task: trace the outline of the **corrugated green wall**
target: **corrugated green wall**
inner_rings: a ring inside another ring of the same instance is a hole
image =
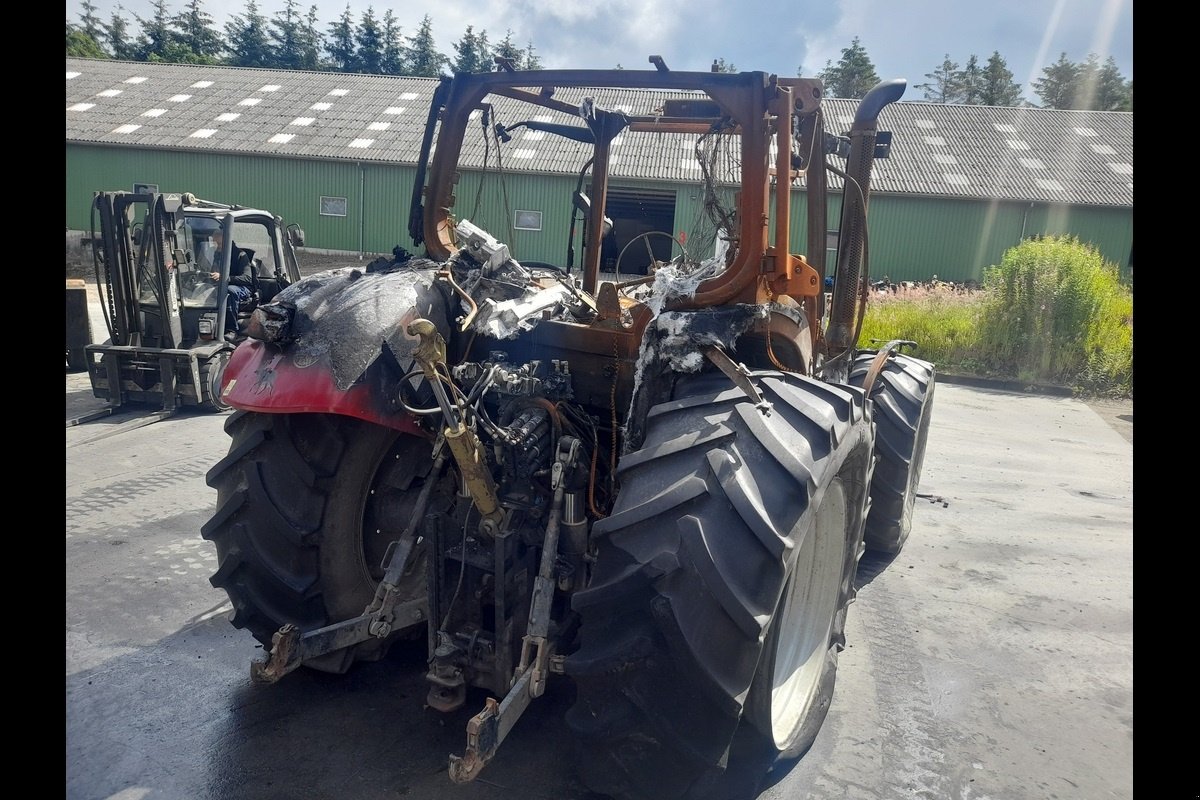
[[[1133,242],[1132,210],[1074,206],[923,198],[874,195],[870,201],[869,242],[872,280],[887,276],[894,280],[925,280],[936,274],[941,280],[980,280],[986,268],[999,263],[1005,251],[1033,235],[1070,233],[1095,246],[1106,259],[1127,270]]]
[[[407,231],[414,167],[110,147],[69,144],[66,149],[66,222],[68,230],[88,230],[92,193],[96,190],[130,190],[135,182],[158,184],[161,191],[190,191],[203,198],[269,209],[305,229],[308,248],[386,254],[397,244],[416,253]],[[870,199],[869,250],[871,279],[925,280],[935,275],[946,281],[980,280],[986,267],[1000,262],[1004,251],[1035,234],[1073,234],[1097,247],[1105,258],[1128,270],[1133,240],[1132,210],[1056,205],[875,195]],[[469,219],[506,244],[517,259],[565,264],[575,178],[506,171],[504,175],[465,172],[457,190],[456,219]],[[702,212],[703,195],[694,185],[622,181],[621,186],[676,190],[675,235],[694,232]],[[792,207],[792,252],[808,254],[805,195],[797,190]],[[542,230],[513,230],[511,217],[516,210],[542,211]],[[324,216],[320,214],[320,197],[346,197],[346,217]],[[839,226],[841,197],[837,193],[829,197],[829,229]],[[581,263],[580,230],[575,231],[576,266]],[[720,190],[726,202],[732,204],[732,189]],[[691,253],[702,260],[712,253]]]
[[[267,209],[304,228],[308,247],[331,250],[389,252],[396,243],[412,244],[407,235],[407,215],[415,169],[408,167],[232,155],[71,145],[67,147],[66,212],[68,229],[88,230],[92,193],[97,190],[131,190],[134,183],[156,183],[163,192],[191,192],[204,199]],[[346,198],[345,217],[321,215],[321,196]]]

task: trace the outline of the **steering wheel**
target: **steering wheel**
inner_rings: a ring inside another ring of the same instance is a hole
[[[209,272],[202,270],[189,270],[181,273],[181,282],[184,289],[189,292],[193,292],[200,288],[217,285],[217,281],[214,281],[210,276]]]
[[[613,283],[620,284],[620,267],[621,261],[625,254],[632,245],[639,240],[643,240],[652,265],[657,261],[649,242],[649,236],[661,236],[667,238],[679,246],[682,255],[671,260],[673,264],[678,260],[685,261],[690,260],[684,244],[676,237],[663,231],[648,231],[634,237],[623,247],[618,256],[614,268],[615,278]]]

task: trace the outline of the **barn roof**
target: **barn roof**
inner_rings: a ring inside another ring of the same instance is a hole
[[[423,78],[66,58],[66,139],[68,143],[414,165],[436,79]],[[902,101],[885,107],[878,126],[894,135],[889,159],[877,161],[872,174],[873,193],[1132,207],[1132,113],[954,105]],[[613,145],[613,175],[636,180],[692,181],[701,177],[691,145],[664,148],[654,134],[624,133]],[[585,158],[584,145],[525,129],[504,152],[503,168],[551,174],[575,174]],[[689,93],[615,89],[596,96],[599,105],[643,114],[665,98]],[[847,131],[858,101],[828,97],[825,101],[826,128],[836,133]],[[464,149],[463,167],[496,166],[495,155],[477,143]],[[581,99],[585,90],[563,90],[554,96],[569,103]],[[495,99],[498,119],[512,100]]]

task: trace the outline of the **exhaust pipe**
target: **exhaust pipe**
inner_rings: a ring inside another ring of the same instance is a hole
[[[842,354],[854,345],[860,279],[865,240],[867,203],[871,170],[875,155],[878,117],[884,107],[900,98],[906,87],[906,79],[895,79],[877,84],[860,102],[850,132],[851,141],[843,190],[843,198],[832,307],[826,337],[830,352]],[[854,186],[854,181],[862,189],[861,194]]]

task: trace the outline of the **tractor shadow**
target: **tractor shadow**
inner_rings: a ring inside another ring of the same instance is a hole
[[[860,559],[854,582],[855,589],[860,590],[881,574],[894,562],[898,555],[871,551],[867,551]]]

